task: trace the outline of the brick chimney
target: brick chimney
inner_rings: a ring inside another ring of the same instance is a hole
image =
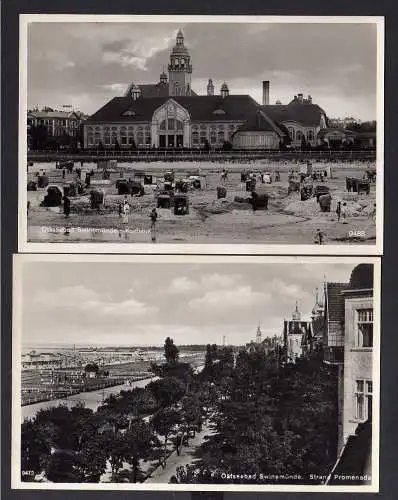
[[[308,103],[311,104],[312,104],[312,96],[310,95],[308,95]]]
[[[301,93],[297,96],[298,98],[298,100],[301,104],[303,101],[303,94]]]
[[[269,94],[270,82],[268,81],[264,81],[262,82],[263,96],[263,105],[268,105],[269,103]]]

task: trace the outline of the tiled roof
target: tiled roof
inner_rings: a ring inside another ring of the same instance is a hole
[[[253,98],[248,95],[230,95],[225,98],[218,96],[209,96],[178,96],[169,97],[189,111],[192,121],[247,121],[254,118],[259,106]],[[129,95],[121,97],[115,97],[95,113],[89,117],[86,123],[129,122],[151,122],[154,111],[166,102],[169,98],[165,97],[139,98],[133,102]],[[128,115],[124,113],[127,111],[134,113],[133,115]]]
[[[351,131],[346,129],[336,128],[325,128],[321,130],[320,130],[318,134],[318,137],[324,137],[326,134],[331,133],[335,133],[337,132],[346,136],[352,136],[356,135],[355,133]]]
[[[262,105],[261,108],[271,119],[277,123],[292,121],[300,123],[306,126],[319,126],[322,114],[326,116],[326,113],[317,104],[301,103],[295,103],[293,102],[287,105]]]
[[[76,113],[72,111],[31,111],[27,114],[36,118],[54,118],[63,119],[72,118],[76,118],[78,117]]]
[[[134,85],[140,89],[142,98],[165,97],[169,97],[169,84],[167,83],[158,82],[153,84],[143,84],[135,85],[134,83],[130,84],[125,93],[125,96],[129,96]],[[191,91],[192,95],[196,96],[197,95],[192,89]]]
[[[285,136],[285,133],[268,117],[264,111],[258,110],[254,116],[250,118],[250,120],[239,128],[238,131],[266,131],[275,132],[280,137]]]
[[[344,314],[345,309],[344,298],[341,292],[348,289],[350,284],[346,283],[335,283],[327,282],[325,288],[327,319],[329,321],[333,321],[344,322]]]

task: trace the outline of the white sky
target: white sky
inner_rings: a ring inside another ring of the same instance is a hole
[[[28,35],[28,107],[48,105],[57,108],[69,103],[76,109],[91,114],[116,95],[122,95],[129,83],[157,83],[163,67],[167,68],[170,51],[175,42],[175,34],[180,27],[183,31],[193,67],[192,88],[200,94],[206,93],[207,78],[212,78],[218,93],[223,81],[227,81],[231,93],[251,94],[261,104],[262,97],[261,80],[270,80],[270,102],[274,103],[278,99],[287,104],[296,93],[311,94],[313,101],[321,106],[330,117],[353,116],[362,120],[376,119],[376,24],[312,24],[142,23],[130,23],[31,23]]]
[[[315,288],[321,287],[325,274],[328,281],[348,282],[353,265],[349,264],[204,264],[124,263],[31,262],[23,264],[22,307],[23,305],[22,345],[41,344],[54,344],[163,345],[166,336],[171,336],[177,344],[191,344],[221,343],[224,334],[228,343],[241,345],[254,338],[259,320],[264,336],[281,335],[283,318],[290,319],[297,299],[304,319],[308,319],[315,302]]]

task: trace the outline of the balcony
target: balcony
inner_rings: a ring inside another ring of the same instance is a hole
[[[342,364],[344,361],[344,346],[335,346],[331,347],[329,346],[325,346],[324,349],[324,362],[328,363],[329,364]]]

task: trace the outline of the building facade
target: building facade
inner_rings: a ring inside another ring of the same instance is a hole
[[[170,55],[168,67],[168,75],[163,71],[158,82],[153,84],[130,84],[124,96],[114,98],[90,117],[84,125],[84,147],[90,149],[119,147],[123,149],[148,148],[202,148],[221,149],[228,142],[236,149],[279,149],[282,144],[291,143],[295,147],[301,147],[303,137],[314,147],[317,143],[317,134],[321,128],[325,127],[327,120],[325,112],[317,105],[313,104],[311,98],[304,99],[302,94],[297,95],[287,106],[269,104],[269,81],[263,81],[263,102],[260,106],[250,95],[233,95],[225,81],[216,95],[213,80],[209,78],[205,95],[199,95],[192,89],[191,82],[193,66],[188,48],[185,46],[183,33],[179,31]]]

